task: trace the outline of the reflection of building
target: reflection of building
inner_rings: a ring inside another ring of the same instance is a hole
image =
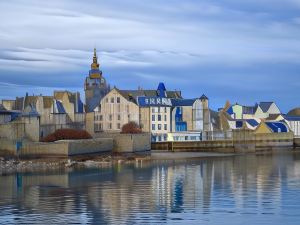
[[[91,65],[91,69],[89,72],[89,76],[87,77],[86,78],[84,86],[85,92],[85,100],[87,112],[93,112],[95,108],[99,105],[102,98],[108,93],[110,89],[109,85],[107,85],[106,81],[102,74],[102,72],[99,68],[100,66],[98,62],[97,54],[96,53],[96,49],[94,49],[93,63]]]

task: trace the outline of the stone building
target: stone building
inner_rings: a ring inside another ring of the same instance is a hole
[[[79,92],[73,93],[66,91],[55,91],[53,96],[44,96],[40,95],[34,96],[30,96],[27,94],[23,97],[17,97],[16,100],[3,100],[2,107],[10,112],[18,112],[22,115],[26,115],[26,113],[30,113],[32,118],[32,112],[36,112],[39,118],[39,137],[42,138],[58,129],[66,128],[81,129],[85,129],[85,116],[84,105],[81,100]],[[10,115],[6,115],[8,121]],[[5,115],[4,111],[2,114]],[[8,122],[12,122],[12,120]]]
[[[89,112],[93,112],[95,108],[99,105],[101,100],[110,90],[110,88],[102,74],[102,71],[100,70],[100,66],[98,62],[97,54],[96,53],[96,49],[94,49],[94,52],[93,61],[91,65],[91,69],[89,71],[89,75],[86,77],[84,87],[85,93],[85,97],[86,111]]]
[[[192,140],[192,136],[197,136],[199,141],[203,131],[210,131],[212,127],[210,116],[210,111],[208,107],[208,99],[204,94],[201,98],[191,99],[183,99],[180,91],[170,91],[166,89],[164,84],[161,82],[156,90],[121,90],[114,88],[101,100],[99,105],[95,108],[93,113],[87,113],[86,127],[90,133],[105,132],[120,132],[123,125],[131,121],[135,122],[139,125],[143,132],[148,132],[152,134],[152,141],[167,141],[169,137],[174,135],[180,132],[180,136],[185,135],[184,140]]]

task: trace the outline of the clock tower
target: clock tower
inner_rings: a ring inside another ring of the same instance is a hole
[[[91,65],[91,69],[89,71],[89,75],[86,77],[84,86],[85,94],[86,111],[88,112],[92,112],[99,105],[101,100],[110,90],[110,88],[102,74],[102,72],[99,68],[101,67],[99,66],[97,55],[95,47],[94,50],[93,61]]]

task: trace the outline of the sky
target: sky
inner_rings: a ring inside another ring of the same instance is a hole
[[[54,90],[80,91],[83,95],[83,85],[92,61],[93,50],[96,46],[102,71],[105,77],[110,84],[121,89],[136,89],[140,86],[145,89],[156,89],[159,82],[164,82],[168,90],[181,90],[184,98],[200,97],[203,93],[209,97],[212,109],[223,107],[226,101],[248,105],[252,105],[261,101],[275,101],[284,113],[295,107],[300,106],[299,92],[300,84],[300,0],[146,0],[53,0],[49,1],[31,0],[0,1],[0,99],[12,99],[25,93],[50,95]]]

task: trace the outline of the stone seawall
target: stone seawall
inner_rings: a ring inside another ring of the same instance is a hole
[[[121,153],[125,153],[138,152],[147,151],[151,150],[150,134],[148,133],[134,134],[130,134],[110,133],[97,133],[96,132],[95,137],[107,138],[111,138],[115,141],[114,142],[113,152]]]
[[[223,140],[201,141],[163,142],[152,143],[152,150],[167,150],[177,152],[189,151],[206,152],[229,153],[247,153],[263,151],[268,150],[273,150],[281,148],[292,148],[294,145],[294,139],[292,133],[275,133],[271,134],[258,134],[246,136],[244,135],[234,136],[235,139],[229,140]],[[300,139],[298,142],[300,148]]]
[[[33,142],[29,142],[23,143],[21,148],[17,152],[16,143],[12,141],[6,140],[0,140],[0,155],[8,155],[24,157],[64,157],[76,155],[81,155],[98,153],[107,152],[111,152],[113,148],[113,138],[96,138],[98,139],[78,140],[64,140],[58,141],[51,143]]]

